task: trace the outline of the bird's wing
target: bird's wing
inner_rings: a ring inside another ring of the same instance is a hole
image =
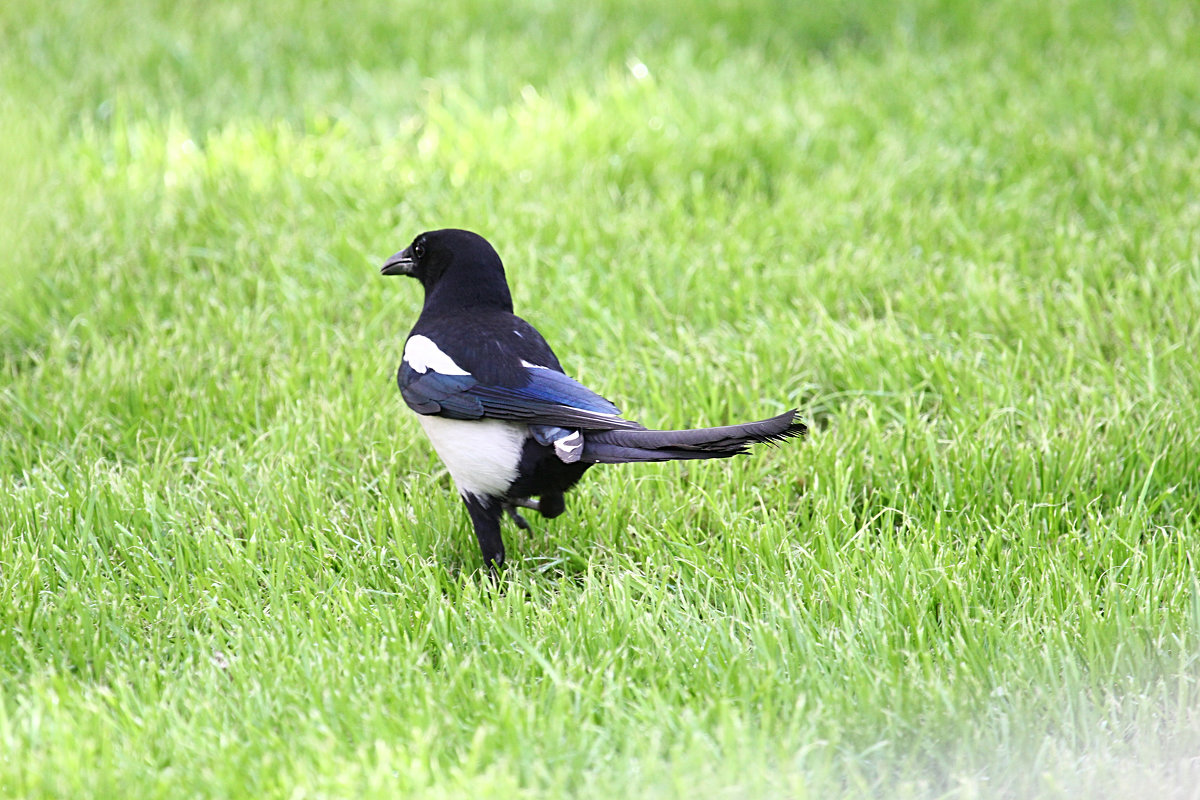
[[[486,418],[522,422],[534,425],[593,430],[633,430],[643,428],[639,424],[622,418],[618,408],[609,401],[561,372],[533,364],[523,364],[511,386],[482,382],[435,347],[428,338],[414,346],[406,346],[405,356],[398,373],[398,384],[405,401],[416,413],[468,420]]]

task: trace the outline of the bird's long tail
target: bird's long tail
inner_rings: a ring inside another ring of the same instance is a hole
[[[744,424],[700,429],[666,431],[636,430],[586,431],[584,437],[585,442],[580,461],[592,463],[617,463],[722,458],[747,453],[750,445],[756,443],[773,443],[807,434],[807,427],[796,419],[797,412],[793,410],[772,418]]]

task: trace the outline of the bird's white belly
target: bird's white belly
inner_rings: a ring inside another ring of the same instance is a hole
[[[528,435],[528,425],[498,420],[457,420],[431,415],[418,415],[419,420],[438,455],[445,464],[461,494],[503,496],[517,476],[518,467],[524,443]]]

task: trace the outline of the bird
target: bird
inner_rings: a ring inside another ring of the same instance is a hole
[[[486,566],[495,573],[506,561],[500,523],[506,513],[522,530],[530,527],[518,509],[534,510],[549,520],[565,512],[565,495],[592,465],[602,464],[724,458],[746,453],[752,443],[775,443],[808,433],[795,408],[765,420],[727,426],[679,430],[652,430],[623,417],[615,404],[567,375],[549,344],[532,325],[516,315],[501,256],[485,238],[471,231],[451,228],[423,232],[382,264],[381,275],[414,277],[424,288],[423,306],[404,344],[397,377],[400,392],[447,469],[465,505]]]

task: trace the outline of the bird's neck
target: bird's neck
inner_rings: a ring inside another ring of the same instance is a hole
[[[479,276],[469,280],[441,280],[431,287],[426,288],[423,310],[435,313],[441,310],[456,311],[465,309],[496,310],[512,313],[513,307],[510,291],[502,275],[498,279],[487,276]]]

